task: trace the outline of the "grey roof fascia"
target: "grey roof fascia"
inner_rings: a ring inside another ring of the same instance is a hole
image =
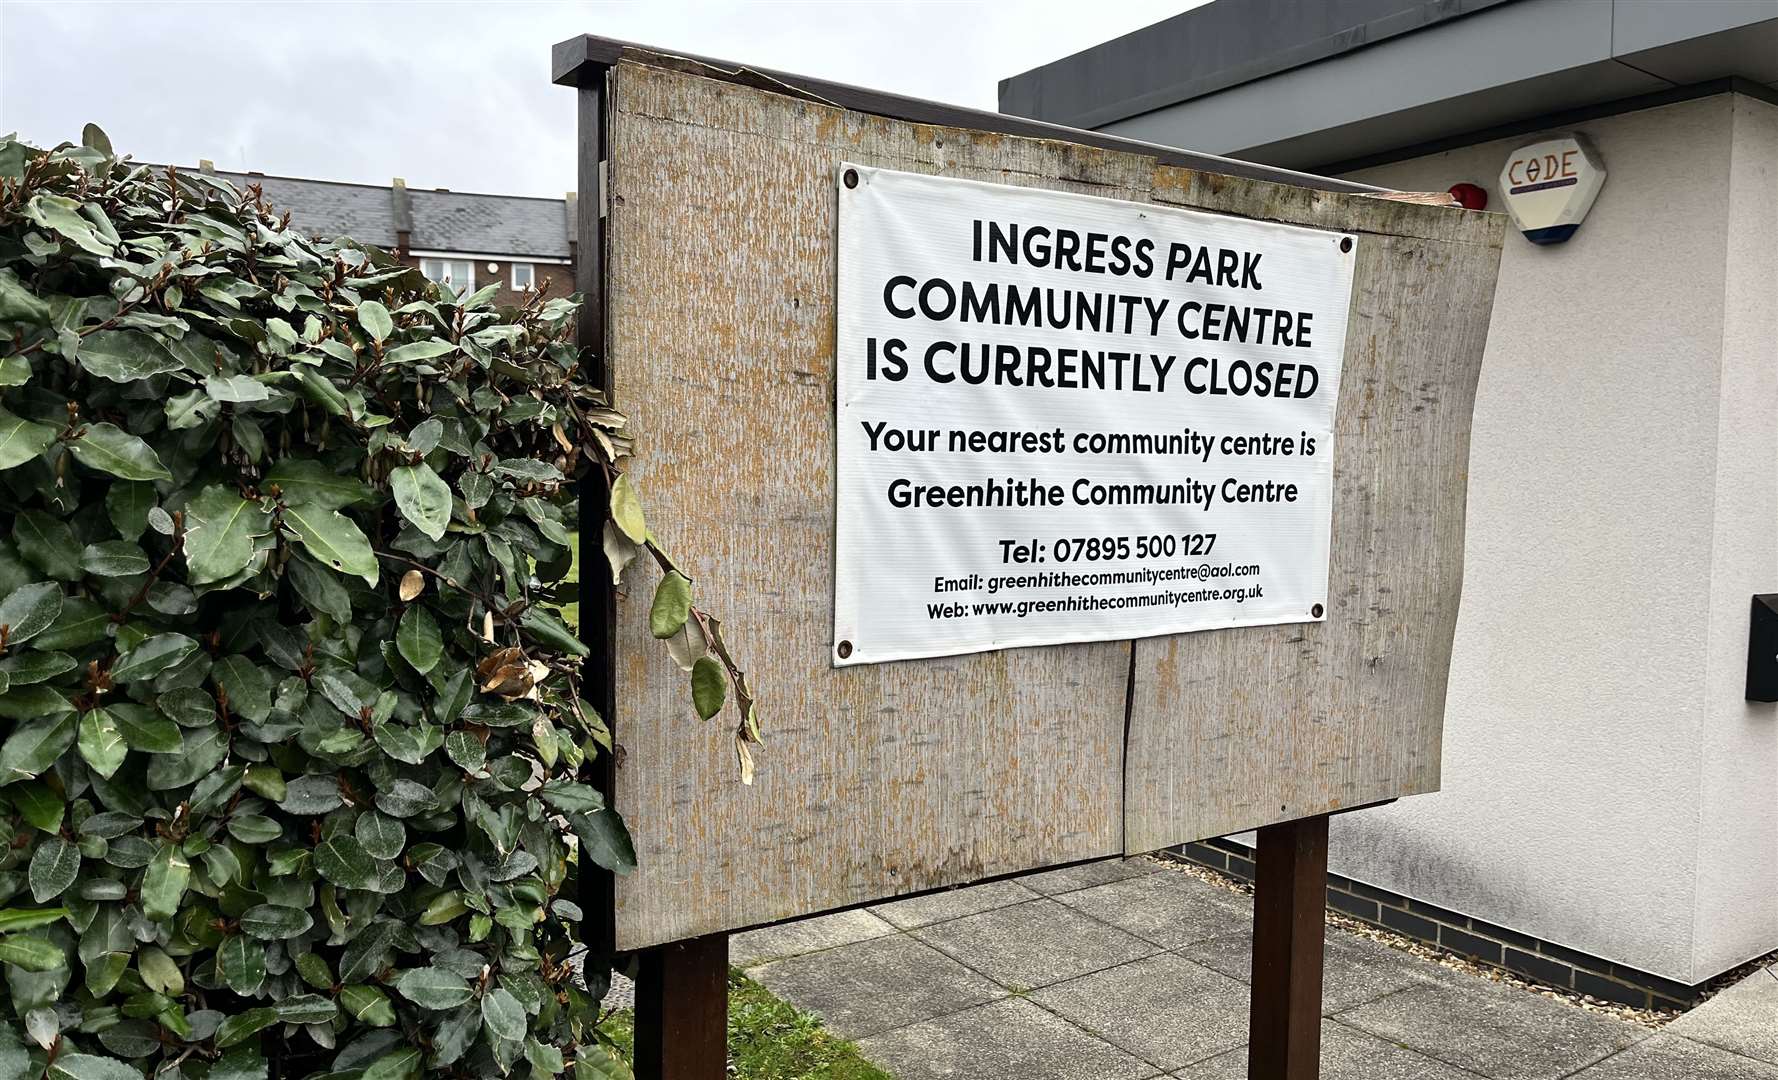
[[[1424,25],[1418,30],[1108,123],[1103,130],[1131,138],[1196,146],[1208,151],[1307,171],[1533,118],[1735,77],[1768,86],[1778,84],[1778,0],[1513,0]],[[1281,5],[1312,8],[1312,0],[1219,0],[1193,12],[1270,10]],[[1167,64],[1154,64],[1125,78],[1161,83],[1173,77]],[[1108,101],[1122,100],[1115,81],[1105,91]]]
[[[1095,128],[1370,46],[1514,0],[1255,0],[1219,0],[999,82],[999,107],[1001,112],[1074,126]]]

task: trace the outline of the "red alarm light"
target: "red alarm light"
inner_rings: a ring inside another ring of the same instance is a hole
[[[1488,196],[1486,190],[1478,185],[1466,182],[1461,182],[1452,186],[1448,192],[1457,202],[1462,207],[1469,210],[1484,210],[1488,203]]]

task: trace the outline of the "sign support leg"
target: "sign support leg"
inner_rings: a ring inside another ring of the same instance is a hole
[[[656,947],[641,954],[636,991],[634,1067],[638,1080],[724,1080],[726,1074],[728,934],[719,933]]]
[[[1248,1080],[1319,1080],[1319,1062],[1329,818],[1324,815],[1263,827],[1258,834]]]

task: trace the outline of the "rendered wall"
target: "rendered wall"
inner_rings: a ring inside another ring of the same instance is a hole
[[[1568,244],[1542,249],[1509,235],[1476,405],[1463,594],[1447,703],[1443,792],[1336,821],[1333,866],[1338,872],[1688,984],[1778,946],[1778,724],[1772,708],[1743,701],[1749,595],[1778,589],[1778,271],[1778,108],[1737,95],[1720,95],[1581,124],[1601,152],[1610,177],[1584,226]],[[1483,185],[1501,208],[1496,179],[1509,150],[1539,137],[1532,134],[1365,170],[1351,178],[1411,190],[1441,190],[1460,180]]]
[[[1701,745],[1699,857],[1694,956],[1695,972],[1701,978],[1778,947],[1778,726],[1778,706],[1743,699],[1749,594],[1778,591],[1778,263],[1778,106],[1737,95],[1732,100],[1726,283],[1715,499],[1715,536],[1708,674]]]

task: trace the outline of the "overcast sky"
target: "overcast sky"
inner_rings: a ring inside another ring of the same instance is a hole
[[[206,157],[225,169],[376,183],[401,175],[414,187],[558,196],[574,186],[574,92],[550,85],[549,46],[578,33],[596,34],[988,109],[995,109],[998,80],[1198,5],[1192,0],[954,0],[950,2],[830,2],[621,0],[576,3],[420,2],[51,2],[0,0],[0,132],[16,131],[39,146],[77,139],[85,121],[100,123],[118,150],[141,159],[192,165]]]

